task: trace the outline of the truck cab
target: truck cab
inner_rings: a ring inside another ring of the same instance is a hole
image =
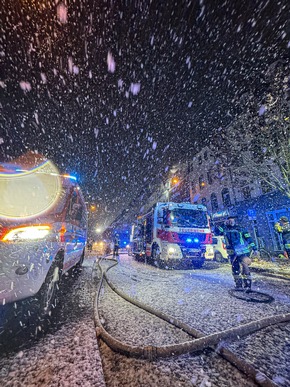
[[[150,260],[157,266],[168,268],[185,268],[192,267],[197,268],[203,265],[205,258],[206,244],[211,243],[211,232],[209,226],[209,219],[205,206],[188,203],[170,203],[158,203],[145,215],[138,217],[137,222],[131,234],[133,255],[139,260],[144,259]]]

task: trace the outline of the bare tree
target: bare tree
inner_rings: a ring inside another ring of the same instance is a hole
[[[236,177],[243,176],[249,176],[265,183],[274,190],[278,190],[290,198],[290,87],[290,71],[288,63],[278,62],[271,66],[266,74],[266,80],[270,83],[267,91],[261,100],[258,103],[253,94],[248,94],[243,98],[246,99],[244,112],[237,117],[223,132],[221,136],[221,147],[223,151],[227,156],[228,162],[235,172]]]

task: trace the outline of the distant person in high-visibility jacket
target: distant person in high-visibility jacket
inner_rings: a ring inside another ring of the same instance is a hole
[[[113,256],[114,257],[119,255],[120,241],[119,234],[116,234],[114,240]]]
[[[214,232],[220,235],[224,235],[226,243],[226,247],[227,251],[232,267],[232,273],[234,278],[235,284],[236,289],[241,289],[250,290],[252,282],[251,277],[249,266],[251,263],[250,257],[253,250],[255,255],[259,255],[257,248],[251,237],[250,233],[245,229],[236,223],[236,217],[228,217],[228,218],[223,226],[219,226]]]
[[[284,247],[284,249],[286,253],[288,258],[290,259],[290,226],[288,218],[286,216],[282,216],[279,220],[274,226],[276,231],[282,235],[282,239]]]

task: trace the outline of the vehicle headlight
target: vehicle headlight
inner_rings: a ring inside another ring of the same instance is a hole
[[[8,231],[4,236],[1,241],[17,241],[44,239],[49,233],[51,229],[51,226],[45,225],[41,225],[37,226],[30,226],[18,227]]]
[[[168,250],[169,253],[175,253],[176,251],[177,250],[173,247],[169,247]]]

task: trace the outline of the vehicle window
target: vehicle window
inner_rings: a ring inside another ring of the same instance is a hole
[[[86,216],[84,213],[84,208],[81,203],[80,199],[76,191],[73,191],[69,204],[69,207],[66,216],[66,221],[73,222],[77,222],[79,226],[80,225],[85,223],[84,222]]]
[[[206,213],[205,211],[201,211],[188,209],[175,209],[171,211],[170,217],[170,221],[173,226],[184,227],[207,227],[208,222],[207,219]]]

